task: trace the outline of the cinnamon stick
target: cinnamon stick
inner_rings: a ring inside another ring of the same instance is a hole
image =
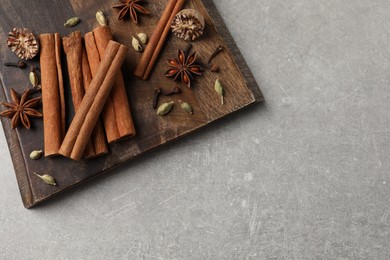
[[[92,133],[92,137],[91,138],[93,145],[93,146],[95,153],[92,157],[94,157],[102,155],[108,153],[108,149],[107,147],[103,124],[101,118],[99,118],[97,123]],[[85,92],[89,89],[91,81],[92,81],[92,77],[86,52],[85,48],[83,48],[82,65],[84,88]]]
[[[68,36],[63,38],[63,45],[67,60],[68,70],[71,88],[73,105],[76,114],[81,103],[85,93],[85,91],[88,87],[92,78],[84,47],[83,46],[80,30],[72,33]],[[84,154],[88,158],[92,158],[104,154],[108,152],[104,137],[104,133],[99,119]]]
[[[65,102],[62,71],[61,66],[61,36],[57,33],[55,34],[42,34],[39,36],[41,49],[40,59],[42,94],[42,105],[44,117],[43,116],[44,132],[44,144],[45,156],[51,156],[58,155],[61,144],[65,134]]]
[[[170,29],[171,23],[174,17],[181,9],[185,1],[186,0],[170,0],[167,5],[152,35],[148,45],[147,45],[138,65],[135,70],[134,75],[145,80],[149,78],[151,72],[165,42],[168,36]]]
[[[125,59],[128,48],[123,45],[113,41],[110,41],[106,49],[105,54],[102,59],[95,76],[92,80],[90,85],[85,94],[65,137],[60,149],[60,154],[75,160],[80,160],[87,145],[96,124],[112,89],[114,82],[120,71],[121,66]]]
[[[110,143],[128,137],[133,137],[136,133],[134,126],[124,82],[122,73],[119,71],[118,76],[115,80],[113,88],[103,110],[102,115],[108,143]],[[113,38],[109,27],[105,26],[101,26],[90,32],[85,35],[85,42],[87,54],[91,70],[92,76],[95,77],[98,65],[106,50],[108,42]]]

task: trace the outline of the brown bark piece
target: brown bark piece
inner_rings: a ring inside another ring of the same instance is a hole
[[[61,62],[61,36],[57,33],[55,34],[42,34],[39,36],[41,49],[40,57],[41,75],[43,116],[44,130],[44,144],[45,156],[54,156],[60,154],[58,153],[65,133],[65,103]]]
[[[64,50],[66,55],[72,95],[72,99],[75,112],[76,114],[85,94],[86,87],[87,89],[91,80],[91,75],[87,59],[83,45],[81,33],[78,31],[72,33],[68,36],[63,38],[63,42]],[[88,158],[92,158],[107,153],[107,147],[104,139],[101,138],[102,134],[104,136],[103,130],[100,123],[98,122],[90,141],[88,143],[84,156]],[[95,145],[99,149],[95,150]]]
[[[117,77],[126,56],[128,49],[127,47],[111,40],[108,45],[104,56],[97,70],[97,72],[84,96],[79,108],[68,130],[60,149],[60,154],[75,160],[80,160],[87,145],[96,124],[113,87],[114,81]]]
[[[118,72],[118,76],[115,80],[113,88],[108,98],[102,114],[107,140],[110,143],[117,141],[126,137],[133,137],[136,133],[132,118],[124,82],[122,72]],[[112,35],[109,27],[105,26],[101,26],[90,32],[85,35],[85,42],[87,54],[93,78],[96,74],[97,66],[104,55],[109,41],[112,40]]]

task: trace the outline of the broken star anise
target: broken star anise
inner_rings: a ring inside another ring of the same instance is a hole
[[[117,4],[112,6],[112,8],[116,8],[120,9],[117,20],[121,20],[122,19],[129,13],[130,16],[132,20],[136,23],[138,23],[138,13],[146,15],[150,14],[150,12],[142,6],[141,5],[146,1],[144,0],[118,0],[121,2]]]
[[[35,109],[39,105],[41,101],[41,97],[31,98],[31,89],[27,89],[22,95],[21,97],[15,90],[11,88],[11,93],[12,103],[1,102],[2,105],[8,108],[8,109],[0,113],[0,116],[10,118],[12,118],[12,129],[14,129],[18,126],[20,122],[29,130],[31,126],[29,117],[42,117],[42,113]]]
[[[182,50],[178,49],[178,59],[171,59],[167,60],[168,65],[171,67],[165,74],[166,77],[174,77],[175,82],[180,77],[181,81],[185,84],[191,89],[191,82],[195,75],[202,76],[203,66],[196,64],[197,56],[195,52],[187,57],[186,53]]]

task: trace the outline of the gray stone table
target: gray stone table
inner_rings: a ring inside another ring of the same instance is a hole
[[[185,139],[158,150],[82,187],[32,210],[23,209],[11,161],[2,130],[0,134],[0,166],[0,259],[271,259],[390,259],[390,9],[390,1],[386,0],[238,0],[214,0],[262,90],[267,101],[263,104],[250,108]]]

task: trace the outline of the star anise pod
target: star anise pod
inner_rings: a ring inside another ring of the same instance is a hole
[[[141,5],[146,1],[144,0],[118,0],[121,2],[117,4],[112,6],[112,8],[116,8],[120,9],[117,20],[121,20],[122,19],[129,13],[130,16],[132,20],[136,23],[138,23],[138,13],[146,15],[150,14],[150,12],[142,6]]]
[[[8,109],[0,113],[0,116],[10,118],[12,118],[12,129],[14,129],[18,126],[20,122],[29,130],[31,126],[29,117],[42,117],[42,113],[35,109],[39,105],[41,101],[41,97],[31,98],[31,89],[27,89],[22,95],[21,97],[15,90],[11,88],[11,93],[12,103],[1,102],[2,105],[8,108]]]
[[[187,57],[186,53],[182,50],[178,49],[178,59],[170,59],[166,61],[171,68],[165,73],[165,76],[170,77],[174,77],[175,82],[180,77],[181,81],[185,84],[191,89],[191,82],[195,75],[202,76],[203,67],[197,64],[196,63],[197,56],[195,52]]]

